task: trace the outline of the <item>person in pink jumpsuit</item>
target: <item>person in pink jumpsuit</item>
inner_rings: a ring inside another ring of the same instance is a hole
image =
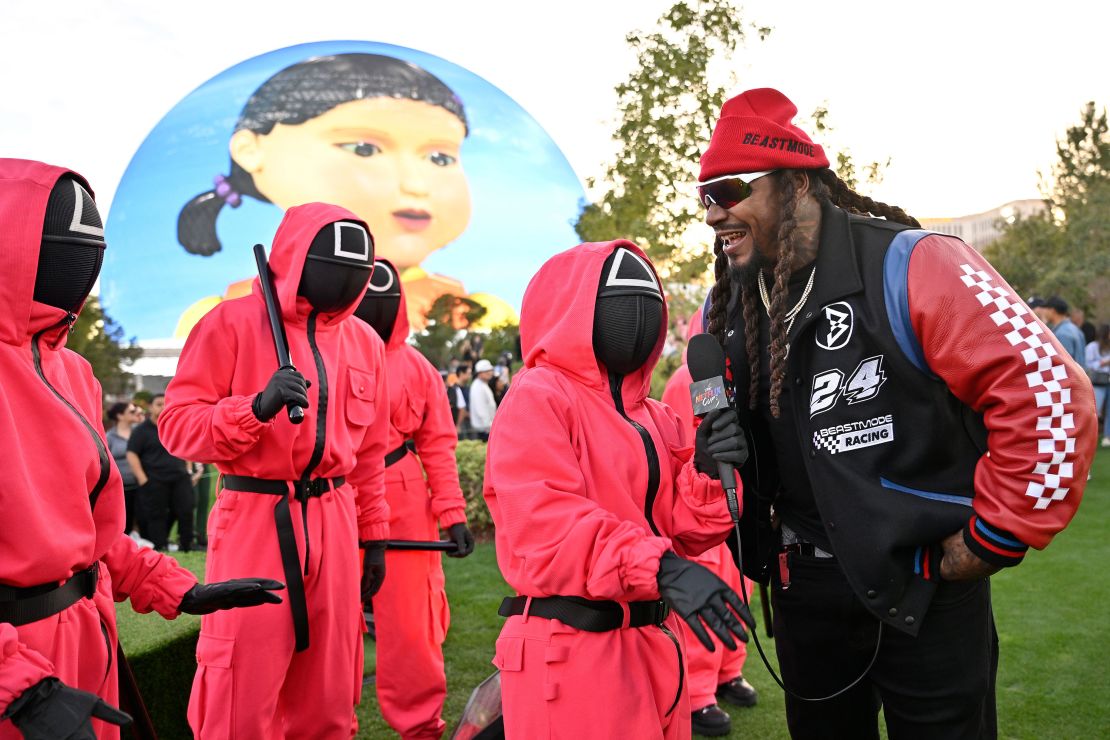
[[[746,645],[741,643],[735,651],[708,651],[695,640],[688,627],[683,625],[686,635],[688,674],[692,712],[692,726],[696,734],[711,736],[727,735],[731,730],[731,717],[717,705],[718,698],[739,706],[753,706],[757,700],[757,693],[742,676],[742,670],[747,656]],[[665,386],[661,399],[676,412],[690,438],[695,434],[697,424],[689,391],[692,379],[683,351],[683,363],[672,375]],[[744,587],[747,596],[752,588],[749,580],[742,580],[728,545],[722,543],[691,559],[714,573],[739,594]],[[700,307],[689,320],[686,340],[703,331],[702,313]]]
[[[383,342],[365,323],[349,318],[362,297],[373,266],[373,243],[365,224],[344,208],[312,202],[287,210],[274,238],[269,260],[293,366],[278,369],[260,283],[256,281],[251,295],[219,304],[195,326],[182,352],[177,374],[168,387],[160,428],[166,448],[179,457],[216,464],[223,486],[209,520],[208,578],[226,578],[248,571],[285,579],[289,588],[288,605],[260,607],[250,614],[218,613],[204,618],[197,650],[198,667],[189,706],[189,721],[196,737],[244,740],[288,738],[348,738],[357,730],[353,711],[361,695],[363,622],[359,596],[369,597],[381,585],[389,517],[383,478],[389,412]],[[285,409],[290,404],[303,408],[304,423],[292,424]],[[360,596],[358,546],[365,545],[365,572]]]
[[[637,245],[623,241],[581,245],[549,259],[532,280],[524,296],[520,329],[525,368],[518,373],[493,423],[483,492],[496,526],[496,545],[500,571],[519,596],[504,600],[499,613],[509,617],[497,642],[494,663],[501,671],[505,731],[508,738],[689,738],[690,714],[680,622],[685,618],[699,640],[714,650],[706,626],[730,649],[736,649],[734,636],[747,639],[739,620],[752,621],[737,595],[709,571],[685,559],[721,543],[732,528],[721,483],[701,470],[716,472],[718,461],[739,465],[747,455],[732,411],[714,411],[701,428],[695,447],[686,444],[686,431],[672,409],[647,397],[651,372],[662,350],[667,311],[655,270]]]
[[[455,455],[457,435],[443,381],[438,371],[424,356],[406,342],[410,329],[404,293],[396,268],[387,260],[377,259],[366,294],[354,314],[373,327],[386,344],[385,365],[390,381],[390,427],[385,464],[386,496],[390,511],[390,536],[394,539],[425,541],[438,540],[438,528],[445,529],[458,548],[450,557],[465,557],[471,553],[475,542],[466,524],[465,503],[460,487]],[[447,726],[440,716],[447,691],[442,645],[450,623],[440,552],[421,551],[387,551],[386,560],[389,577],[373,599],[376,635],[376,689],[383,718],[405,740],[440,738]]]
[[[129,598],[138,613],[156,611],[166,618],[267,601],[281,602],[270,590],[282,584],[252,579],[249,583],[197,585],[197,579],[171,557],[138,546],[122,530],[124,503],[122,479],[109,454],[102,428],[102,391],[88,362],[64,345],[100,270],[105,248],[102,223],[87,181],[70,170],[29,160],[0,159],[0,412],[4,438],[0,448],[0,505],[6,516],[0,528],[0,740],[20,738],[117,738],[127,715],[118,711],[116,602]]]

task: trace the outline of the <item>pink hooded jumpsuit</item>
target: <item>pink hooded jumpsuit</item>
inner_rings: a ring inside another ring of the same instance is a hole
[[[0,448],[0,511],[6,512],[0,528],[0,588],[23,588],[63,582],[94,565],[99,570],[96,592],[52,616],[17,627],[0,622],[0,714],[29,687],[52,675],[68,685],[97,695],[113,706],[119,705],[116,657],[117,636],[114,601],[131,597],[132,607],[143,614],[153,610],[172,620],[183,597],[197,579],[171,558],[147,549],[141,550],[123,533],[124,503],[122,480],[112,460],[102,429],[102,391],[87,361],[64,346],[75,316],[33,300],[46,203],[55,182],[66,173],[75,176],[92,193],[84,179],[68,170],[26,160],[0,159],[0,286],[0,425],[4,438]],[[93,728],[99,738],[119,738],[119,728],[93,719]],[[24,737],[9,720],[1,720],[0,740]]]
[[[719,649],[711,653],[698,641],[686,624],[681,623],[686,637],[689,687],[692,712],[717,703],[715,697],[717,686],[740,676],[747,656],[746,643],[737,641],[737,650],[733,651]],[[683,363],[668,380],[662,395],[662,401],[672,408],[683,422],[689,438],[693,438],[697,425],[694,415],[689,390],[692,379],[687,363],[684,350]],[[737,593],[741,593],[741,577],[728,545],[724,543],[690,559],[712,571]],[[700,307],[688,323],[687,340],[702,332],[702,313]],[[744,579],[743,587],[750,592],[750,581]]]
[[[209,517],[208,581],[256,575],[286,582],[285,603],[246,610],[223,611],[204,616],[197,651],[198,668],[189,704],[189,722],[198,739],[348,738],[355,733],[354,709],[361,695],[363,623],[359,589],[359,541],[387,539],[389,514],[384,495],[383,465],[388,429],[388,408],[383,344],[372,328],[350,316],[358,302],[339,312],[319,314],[297,292],[308,249],[320,228],[337,221],[363,222],[338,206],[314,203],[289,209],[277,231],[269,259],[293,363],[311,384],[304,422],[293,426],[284,412],[265,423],[254,417],[252,402],[278,367],[259,281],[255,281],[251,295],[219,304],[194,327],[180,357],[177,375],[170,384],[159,428],[166,448],[178,457],[214,463],[222,474],[277,481],[280,493],[223,488]],[[307,622],[308,648],[296,650],[294,623],[301,580]],[[295,562],[279,546],[278,523],[286,505],[295,544]],[[293,482],[303,478],[329,481],[302,501]]]
[[[459,483],[455,453],[457,434],[441,376],[434,366],[406,341],[410,329],[403,287],[399,309],[386,349],[385,361],[390,383],[390,427],[388,449],[404,456],[385,469],[386,496],[390,509],[390,538],[427,541],[439,539],[437,525],[443,529],[466,521],[465,503]],[[377,693],[383,718],[405,739],[439,738],[447,726],[440,716],[447,691],[442,646],[450,621],[440,552],[386,551],[388,577],[373,599],[376,630]]]
[[[613,389],[592,345],[594,312],[602,265],[613,250],[622,246],[647,260],[632,242],[583,244],[548,260],[531,282],[524,297],[520,329],[525,365],[499,409],[492,432],[487,461],[484,494],[495,522],[498,563],[506,580],[521,596],[570,596],[627,603],[660,599],[656,578],[660,556],[669,549],[682,556],[695,555],[722,542],[731,527],[721,484],[695,469],[683,424],[670,408],[647,397],[651,372],[662,350],[665,329],[647,363]],[[557,620],[523,615],[509,617],[497,641],[494,663],[501,671],[505,727],[508,738],[689,738],[691,717],[679,617],[672,613],[663,625],[595,632],[580,631]]]

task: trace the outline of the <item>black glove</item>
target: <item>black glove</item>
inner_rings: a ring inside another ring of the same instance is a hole
[[[364,604],[370,602],[372,598],[379,590],[384,582],[386,570],[386,562],[385,558],[386,546],[385,541],[368,541],[359,544],[364,550],[364,559],[361,586],[361,597]]]
[[[458,547],[457,551],[453,553],[449,552],[448,557],[464,558],[473,552],[475,544],[474,537],[464,522],[451,525],[448,529],[448,537],[455,542]]]
[[[748,448],[746,439],[739,425],[738,417],[735,411],[730,409],[714,409],[706,414],[696,432],[694,463],[697,470],[719,480],[718,463],[729,463],[739,469],[748,458]]]
[[[93,717],[117,726],[128,726],[133,719],[127,714],[108,704],[96,695],[67,686],[55,677],[47,677],[26,690],[10,704],[2,719],[9,718],[28,740],[97,740],[90,721]]]
[[[271,591],[284,589],[285,585],[278,581],[260,578],[240,578],[226,581],[194,586],[185,594],[178,608],[180,612],[196,615],[208,614],[218,610],[255,606],[268,603],[274,604],[282,603],[282,598]]]
[[[281,410],[291,403],[303,408],[308,408],[309,404],[307,392],[308,383],[301,373],[289,367],[283,367],[274,372],[264,389],[256,395],[252,405],[253,414],[261,421],[267,422],[274,418]]]
[[[725,646],[732,650],[737,649],[732,634],[745,643],[749,640],[740,619],[751,628],[755,628],[755,623],[748,609],[737,594],[721,579],[705,567],[677,556],[674,552],[668,551],[661,556],[657,579],[661,597],[685,620],[699,640],[711,653],[716,649],[701,622],[709,626]]]

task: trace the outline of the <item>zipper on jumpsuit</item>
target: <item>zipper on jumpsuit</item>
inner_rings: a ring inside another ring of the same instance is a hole
[[[89,496],[90,511],[94,508],[97,500],[106,485],[110,475],[107,449],[89,422],[46,378],[41,365],[41,351],[39,345],[42,336],[45,332],[65,324],[72,326],[77,317],[69,312],[63,321],[35,334],[31,344],[33,364],[36,372],[42,382],[82,423],[93,440],[97,448],[100,467],[100,475],[97,482]],[[114,656],[107,626],[100,616],[100,627],[106,650],[107,657],[104,676],[104,680],[109,676]]]
[[[644,446],[648,467],[648,481],[644,511],[648,524],[655,535],[662,536],[653,521],[652,512],[660,481],[660,467],[658,453],[650,434],[644,427],[629,417],[625,411],[622,395],[623,376],[609,372],[609,381],[610,391],[617,411],[638,433]],[[665,625],[659,624],[659,628],[674,644],[678,660],[678,688],[674,701],[664,716],[669,716],[679,704],[684,686],[684,662],[680,646],[676,637]]]
[[[309,483],[311,474],[321,461],[323,456],[326,442],[326,426],[328,402],[328,384],[325,365],[316,343],[316,324],[319,311],[313,310],[309,315],[307,327],[307,339],[312,352],[317,372],[318,406],[316,417],[316,435],[314,448],[310,460],[301,477],[301,490],[306,491]],[[305,544],[305,553],[304,574],[308,576],[310,548],[308,520],[308,507],[311,497],[306,494],[301,502],[302,508],[302,522]]]
[[[97,448],[100,466],[100,476],[89,496],[90,510],[95,507],[96,501],[106,485],[110,475],[107,449],[89,422],[46,378],[41,365],[41,352],[39,345],[42,335],[46,332],[66,324],[71,327],[77,318],[75,314],[68,313],[64,319],[59,323],[40,331],[33,336],[31,345],[33,362],[35,370],[45,386],[79,419],[89,434]]]

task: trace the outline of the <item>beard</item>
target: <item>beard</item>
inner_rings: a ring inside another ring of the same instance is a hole
[[[741,285],[751,285],[755,283],[759,270],[772,271],[776,263],[774,260],[766,256],[757,248],[753,248],[751,256],[746,262],[739,266],[729,263],[728,270],[732,282]]]

